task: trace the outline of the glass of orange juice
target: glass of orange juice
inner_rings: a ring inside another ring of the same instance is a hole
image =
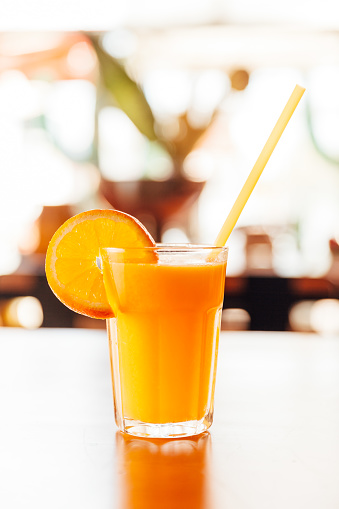
[[[123,432],[138,436],[163,438],[196,435],[208,429],[213,422],[214,396],[218,347],[228,248],[188,244],[172,245],[160,244],[155,247],[137,248],[101,248],[100,253],[105,288],[109,303],[116,317],[107,320],[116,425]]]

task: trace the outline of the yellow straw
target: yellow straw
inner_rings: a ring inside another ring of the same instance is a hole
[[[284,130],[296,108],[305,90],[302,86],[296,85],[268,139],[246,181],[238,196],[215,241],[215,246],[221,246],[225,245],[244,207],[254,188],[268,161]]]

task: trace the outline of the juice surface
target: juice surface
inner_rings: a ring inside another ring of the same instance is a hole
[[[214,386],[221,311],[223,298],[226,263],[212,263],[201,265],[186,265],[182,266],[151,263],[147,264],[127,263],[110,263],[109,268],[104,266],[105,285],[110,304],[114,310],[116,317],[115,362],[117,366],[114,383],[115,399],[120,398],[124,418],[151,423],[181,422],[202,419],[211,409]]]

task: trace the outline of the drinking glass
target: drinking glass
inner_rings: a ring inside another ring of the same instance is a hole
[[[106,292],[115,317],[107,321],[112,377],[115,417],[118,428],[123,432],[142,437],[158,437],[163,438],[196,435],[208,429],[212,425],[219,335],[223,300],[228,248],[186,244],[163,244],[150,248],[103,248],[100,254]]]

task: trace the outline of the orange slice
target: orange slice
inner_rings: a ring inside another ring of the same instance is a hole
[[[56,297],[65,305],[76,312],[90,317],[105,319],[114,316],[106,296],[102,273],[97,264],[97,259],[101,247],[155,247],[155,242],[142,224],[132,216],[116,210],[91,210],[79,214],[67,220],[54,234],[47,249],[45,266],[47,280]]]

